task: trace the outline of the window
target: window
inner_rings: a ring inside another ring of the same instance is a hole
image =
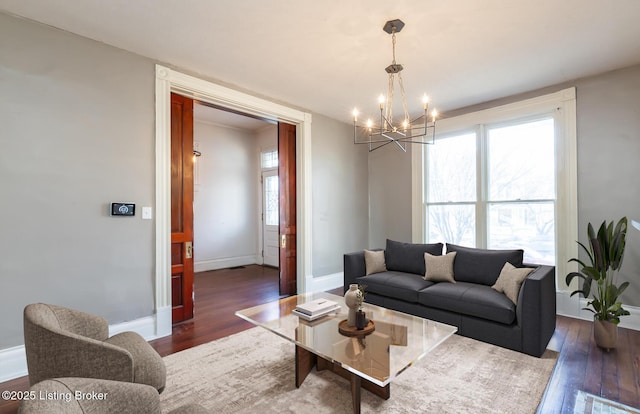
[[[265,225],[274,226],[278,226],[279,222],[279,179],[276,171],[274,171],[278,166],[278,149],[270,149],[262,152],[261,155],[261,165],[263,173],[264,223]]]
[[[524,262],[556,265],[557,275],[567,274],[567,259],[577,253],[574,242],[577,238],[577,194],[575,134],[575,89],[570,89],[521,102],[440,121],[435,145],[426,145],[413,158],[414,217],[421,229],[414,228],[414,241],[446,242],[473,247],[496,249],[522,248],[525,252]]]
[[[276,174],[271,176],[264,176],[264,182],[265,212],[264,216],[265,224],[276,226],[279,224],[279,178]]]
[[[525,252],[525,261],[544,264],[555,264],[555,234],[554,230],[555,192],[555,142],[553,117],[515,122],[506,125],[482,125],[476,128],[478,132],[463,133],[446,136],[435,145],[427,146],[427,201],[426,205],[428,242],[444,241],[465,246],[504,249],[522,248]]]
[[[276,150],[272,150],[268,151],[262,152],[261,159],[262,169],[269,169],[278,167],[278,151]]]
[[[487,161],[486,176],[488,183],[486,247],[499,249],[510,248],[522,248],[525,252],[525,262],[555,265],[555,203],[556,199],[555,178],[555,139],[553,118],[546,118],[505,126],[489,127],[486,135],[487,145],[486,157]]]
[[[452,136],[438,141],[437,145],[425,146],[428,150],[427,159],[427,187],[428,241],[446,241],[450,243],[471,246],[476,246],[476,234],[475,230],[477,193],[476,184],[476,133],[466,133]]]

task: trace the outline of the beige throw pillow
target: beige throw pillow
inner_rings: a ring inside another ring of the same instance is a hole
[[[520,288],[526,278],[534,269],[530,268],[517,268],[507,261],[503,267],[499,276],[495,284],[491,287],[495,290],[504,294],[515,304],[517,304]]]
[[[454,262],[457,252],[452,252],[442,255],[435,256],[425,252],[424,254],[426,271],[424,279],[435,282],[446,282],[455,283],[453,267]]]
[[[369,275],[375,273],[383,272],[387,271],[385,260],[384,251],[376,251],[364,250],[365,264],[366,271],[366,275]]]

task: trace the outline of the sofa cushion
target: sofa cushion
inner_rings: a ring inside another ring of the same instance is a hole
[[[364,250],[365,266],[366,271],[366,275],[387,271],[385,260],[384,251],[376,251]]]
[[[434,255],[442,255],[443,243],[427,244],[419,244],[399,242],[387,239],[386,243],[385,256],[387,270],[417,274],[421,276],[425,276],[425,265],[424,252]]]
[[[361,284],[365,286],[365,292],[371,292],[380,295],[414,303],[418,302],[418,292],[423,289],[433,285],[433,282],[424,280],[422,276],[409,273],[390,271],[377,273],[356,278],[356,283]]]
[[[489,320],[505,324],[512,324],[516,317],[515,304],[504,295],[498,292],[488,286],[465,282],[458,282],[454,284],[450,283],[439,283],[422,290],[418,294],[418,302],[423,305],[462,314]]]
[[[495,250],[472,248],[455,245],[446,243],[447,253],[453,251],[457,252],[456,258],[454,264],[454,276],[456,281],[461,281],[481,284],[491,286],[495,284],[505,263],[509,262],[516,267],[522,266],[524,252],[522,249],[510,250]]]
[[[444,282],[455,283],[454,276],[453,266],[456,254],[456,252],[450,252],[445,255],[435,256],[424,252],[426,271],[424,279],[435,282]]]
[[[514,304],[517,304],[520,288],[526,278],[535,269],[531,268],[517,268],[507,262],[504,266],[496,282],[492,287],[492,289],[505,294]]]

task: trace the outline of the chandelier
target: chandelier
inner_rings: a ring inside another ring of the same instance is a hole
[[[371,118],[363,125],[358,124],[358,111],[356,107],[353,112],[354,136],[354,144],[367,144],[370,152],[390,144],[395,144],[406,153],[408,144],[434,144],[434,139],[437,113],[435,109],[428,115],[429,100],[425,93],[422,99],[423,108],[424,112],[414,119],[410,119],[402,77],[403,65],[396,63],[396,34],[402,30],[404,24],[400,19],[387,21],[383,28],[385,32],[390,34],[392,39],[392,63],[384,69],[388,74],[388,88],[386,97],[381,94],[378,101],[381,116],[376,124]],[[393,112],[394,86],[396,77],[398,81],[403,109],[403,115],[398,123],[394,123]]]

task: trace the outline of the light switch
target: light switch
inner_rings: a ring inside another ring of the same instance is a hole
[[[152,219],[152,207],[142,207],[142,219]]]

